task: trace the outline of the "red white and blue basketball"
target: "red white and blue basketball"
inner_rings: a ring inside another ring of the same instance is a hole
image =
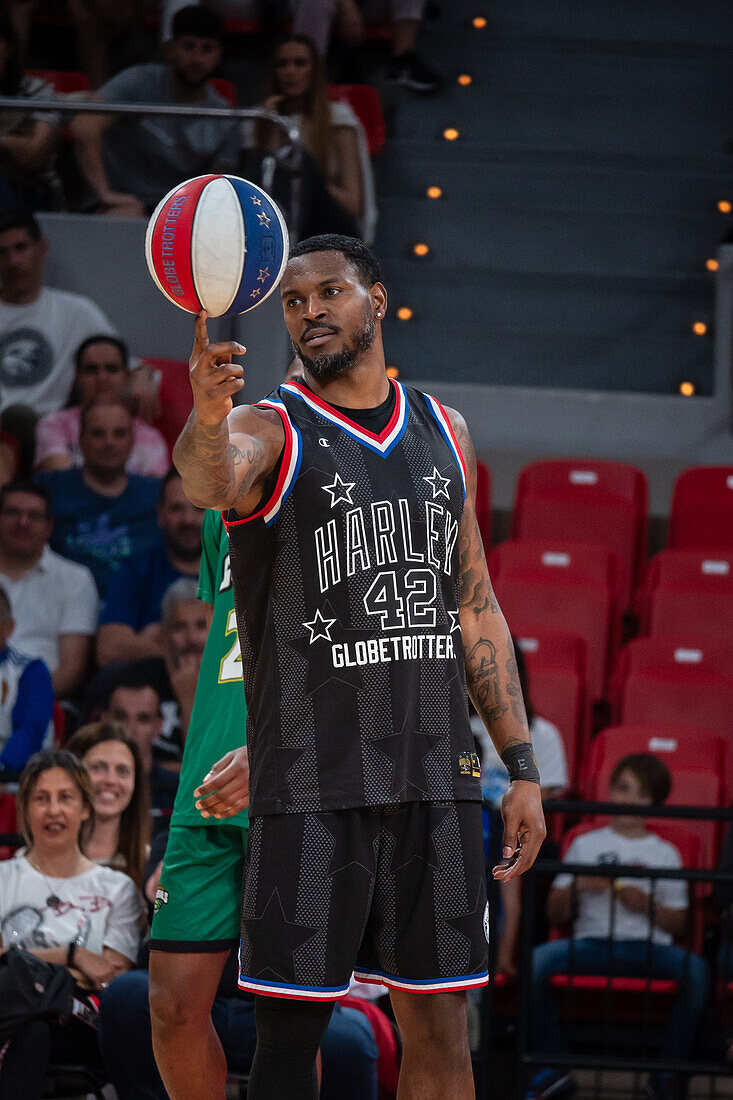
[[[269,195],[257,185],[236,176],[209,174],[184,181],[163,198],[150,218],[146,235],[146,260],[153,280],[169,301],[190,313],[198,313],[204,308],[211,317],[241,314],[261,304],[277,287],[288,259],[288,232],[282,213]]]

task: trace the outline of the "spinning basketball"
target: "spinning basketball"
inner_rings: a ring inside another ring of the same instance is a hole
[[[167,194],[151,216],[146,233],[146,260],[152,277],[163,294],[174,304],[193,314],[204,309],[212,317],[244,313],[263,302],[278,285],[288,257],[288,231],[282,214],[268,194],[255,184],[236,176],[209,174],[183,182]]]

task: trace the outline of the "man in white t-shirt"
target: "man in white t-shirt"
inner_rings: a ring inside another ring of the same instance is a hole
[[[42,659],[51,671],[54,690],[57,697],[64,698],[74,694],[83,684],[97,623],[99,598],[92,574],[86,566],[67,560],[51,550],[47,543],[53,524],[47,491],[32,482],[14,481],[0,489],[0,582],[10,598],[15,624],[12,645],[21,652]]]
[[[686,932],[688,903],[687,882],[677,879],[614,878],[608,874],[574,876],[563,872],[555,878],[546,906],[551,925],[573,925],[572,939],[559,939],[536,947],[532,959],[532,1045],[538,1052],[559,1053],[563,1048],[557,1003],[549,980],[557,973],[645,976],[677,980],[679,987],[660,1043],[660,1057],[679,1061],[689,1053],[705,1001],[708,974],[703,959],[672,943]],[[642,816],[619,815],[609,825],[580,834],[570,843],[563,861],[600,867],[611,872],[614,865],[678,869],[683,865],[678,848],[647,829]],[[637,753],[621,758],[611,773],[608,801],[632,805],[661,805],[670,793],[671,781],[666,764],[650,753]],[[534,1100],[565,1095],[574,1085],[566,1070],[546,1069],[535,1074],[526,1095]],[[652,1074],[648,1094],[660,1100],[677,1100],[684,1095],[683,1084],[675,1074]]]
[[[42,285],[43,267],[49,244],[33,214],[20,210],[0,210],[0,410],[17,403],[32,407],[41,416],[57,411],[65,405],[73,384],[75,351],[91,335],[115,334],[115,329],[100,308],[84,296]]]

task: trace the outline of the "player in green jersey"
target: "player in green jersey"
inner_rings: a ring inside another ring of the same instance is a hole
[[[227,957],[239,941],[243,863],[248,831],[247,813],[249,772],[245,744],[245,703],[229,563],[228,540],[219,513],[209,510],[204,516],[198,597],[213,608],[184,752],[180,780],[155,904],[150,947],[150,999],[155,1057],[164,1082],[172,1097],[185,1097],[203,1081],[211,1083],[210,1095],[223,1095],[226,1067],[224,1052],[211,1021],[211,1008]]]

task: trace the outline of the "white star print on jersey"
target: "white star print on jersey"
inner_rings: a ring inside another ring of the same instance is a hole
[[[343,481],[337,472],[334,480],[331,484],[322,486],[323,490],[331,495],[331,506],[332,508],[338,503],[342,502],[353,506],[352,494],[355,487],[355,482],[350,483]]]
[[[303,626],[311,632],[310,643],[314,643],[318,639],[322,638],[330,642],[332,641],[330,634],[331,629],[337,621],[335,618],[329,619],[325,618],[319,609],[316,613],[313,619],[308,622],[303,622]]]
[[[423,478],[431,487],[433,494],[433,500],[439,496],[443,496],[449,500],[448,486],[450,485],[450,478],[444,478],[434,465],[432,475]]]

